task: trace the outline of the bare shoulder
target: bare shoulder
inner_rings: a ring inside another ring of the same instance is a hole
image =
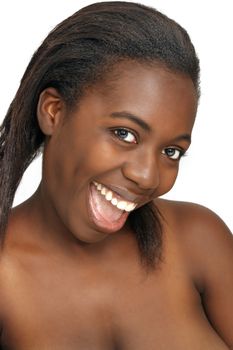
[[[207,234],[211,231],[212,236],[214,234],[218,235],[220,239],[225,237],[218,231],[220,230],[224,230],[226,236],[231,237],[233,236],[223,221],[218,215],[208,208],[198,204],[189,202],[177,201],[162,199],[157,199],[155,202],[156,205],[162,213],[164,217],[167,221],[171,222],[177,226],[177,224],[180,228],[185,227],[185,228],[189,227],[189,230],[196,230],[194,231],[201,230],[203,234],[203,229],[204,227]]]
[[[219,216],[209,209],[199,204],[159,199],[155,202],[163,217],[165,224],[171,232],[173,232],[178,242],[184,247],[187,252],[189,257],[196,260],[196,262],[204,273],[205,266],[208,270],[208,276],[211,269],[214,269],[216,264],[232,263],[231,268],[233,268],[233,236],[230,230]]]
[[[209,320],[214,328],[230,348],[233,348],[233,244],[233,235],[220,217],[206,207],[191,203],[164,200],[160,199],[155,202],[163,217],[167,230],[177,242],[188,266],[190,271],[195,277],[195,281],[201,295],[203,306]]]
[[[189,238],[194,235],[193,239],[194,238],[202,242],[208,240],[213,244],[220,243],[220,242],[232,243],[232,233],[220,217],[215,213],[211,210],[201,205],[189,202],[175,201],[168,200],[162,199],[157,199],[156,204],[158,208],[161,212],[167,224],[171,226],[177,230],[184,240],[184,236],[188,236]]]

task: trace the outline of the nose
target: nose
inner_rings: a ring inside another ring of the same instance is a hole
[[[160,182],[160,176],[158,164],[155,154],[151,154],[147,152],[136,157],[130,157],[130,159],[125,162],[122,168],[122,172],[125,177],[130,180],[137,184],[138,187],[143,190],[149,190],[154,191],[159,186]]]

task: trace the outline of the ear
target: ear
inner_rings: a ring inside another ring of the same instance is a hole
[[[42,132],[46,135],[52,135],[57,126],[60,124],[63,114],[64,107],[64,103],[60,95],[55,88],[50,87],[45,89],[40,95],[37,107],[37,116],[39,125]]]

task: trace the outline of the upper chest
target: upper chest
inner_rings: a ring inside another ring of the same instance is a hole
[[[129,349],[135,348],[134,341],[141,343],[149,342],[157,343],[163,339],[169,339],[176,331],[177,325],[182,328],[187,327],[187,322],[200,306],[200,299],[187,268],[185,262],[176,245],[170,244],[165,247],[162,261],[157,269],[148,273],[141,267],[136,255],[121,258],[117,261],[111,260],[94,264],[82,269],[77,265],[70,265],[56,259],[47,258],[38,265],[26,260],[18,262],[14,259],[6,264],[2,297],[4,301],[4,338],[6,342],[11,342],[22,345],[22,349],[38,349],[42,348],[71,349],[82,348],[95,349],[113,349],[113,344],[133,343]]]

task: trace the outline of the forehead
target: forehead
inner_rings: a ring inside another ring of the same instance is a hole
[[[100,111],[106,111],[105,115],[109,114],[116,111],[126,111],[136,115],[143,119],[150,124],[157,123],[159,118],[165,124],[172,121],[185,124],[191,129],[195,118],[197,106],[197,94],[193,83],[190,77],[183,74],[170,71],[164,67],[160,66],[154,66],[132,62],[124,62],[114,67],[112,71],[105,76],[105,79],[91,87],[86,93],[82,100],[87,107],[87,104]]]

